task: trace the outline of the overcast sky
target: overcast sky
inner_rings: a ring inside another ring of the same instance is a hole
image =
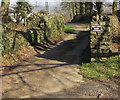
[[[25,0],[28,1],[30,4],[35,5],[43,5],[44,6],[45,5],[45,1],[47,1],[49,4],[49,6],[57,6],[60,1],[61,3],[61,0]],[[15,5],[17,1],[18,0],[10,0],[10,5]],[[0,1],[0,6],[1,4],[1,0]]]
[[[63,1],[66,2],[71,2],[69,1],[74,2],[72,1],[77,2],[82,1],[87,2],[94,1],[98,1],[99,3],[100,0],[25,0],[28,1],[30,4],[35,5],[43,5],[44,6],[45,5],[45,1],[49,2],[49,6],[55,6],[59,4],[57,3]],[[10,0],[10,2],[11,4],[9,5],[15,5],[15,2],[18,0]],[[113,2],[113,0],[102,0],[101,1],[112,2]],[[0,4],[1,2],[1,0],[0,0]],[[116,1],[117,1],[118,0],[116,0]]]

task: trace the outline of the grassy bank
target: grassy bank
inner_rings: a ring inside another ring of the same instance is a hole
[[[64,32],[66,33],[70,33],[74,31],[75,31],[75,27],[71,25],[66,25],[68,24],[64,25]]]
[[[102,60],[98,62],[94,62],[82,64],[80,67],[80,70],[85,78],[90,79],[99,80],[114,79],[119,79],[120,77],[120,55],[116,55],[118,56],[113,56],[107,59]]]

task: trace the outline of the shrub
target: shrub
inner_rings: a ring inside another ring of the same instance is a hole
[[[15,25],[17,24],[13,23],[10,25],[6,23],[7,24],[2,23],[4,24],[3,31],[4,29],[2,36],[2,42],[3,48],[2,52],[3,52],[2,54],[4,55],[15,52],[19,50],[23,47],[31,45],[33,46],[37,43],[43,41],[47,42],[47,40],[51,41],[51,42],[60,38],[60,34],[61,36],[64,32],[64,20],[62,16],[63,15],[58,14],[52,15],[46,15],[39,13],[34,15],[33,15],[28,18],[27,21],[27,25],[25,26],[18,24],[20,25]]]

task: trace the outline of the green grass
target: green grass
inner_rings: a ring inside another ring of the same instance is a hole
[[[98,62],[85,63],[80,66],[80,70],[85,78],[90,79],[100,80],[104,80],[104,79],[106,80],[107,79],[120,78],[120,55],[116,56],[114,56],[109,58],[105,60],[105,59]]]
[[[64,25],[64,32],[66,33],[70,33],[74,31],[75,31],[75,27],[71,25]]]

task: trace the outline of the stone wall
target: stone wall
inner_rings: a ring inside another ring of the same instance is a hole
[[[118,20],[116,16],[94,16],[91,25],[101,25],[103,29],[101,32],[91,32],[91,54],[92,60],[99,60],[101,58],[105,57],[109,57],[112,53],[116,52],[120,52],[119,51],[117,46],[117,50],[113,49],[113,38],[115,35],[115,33],[117,37],[119,33],[119,31]]]

